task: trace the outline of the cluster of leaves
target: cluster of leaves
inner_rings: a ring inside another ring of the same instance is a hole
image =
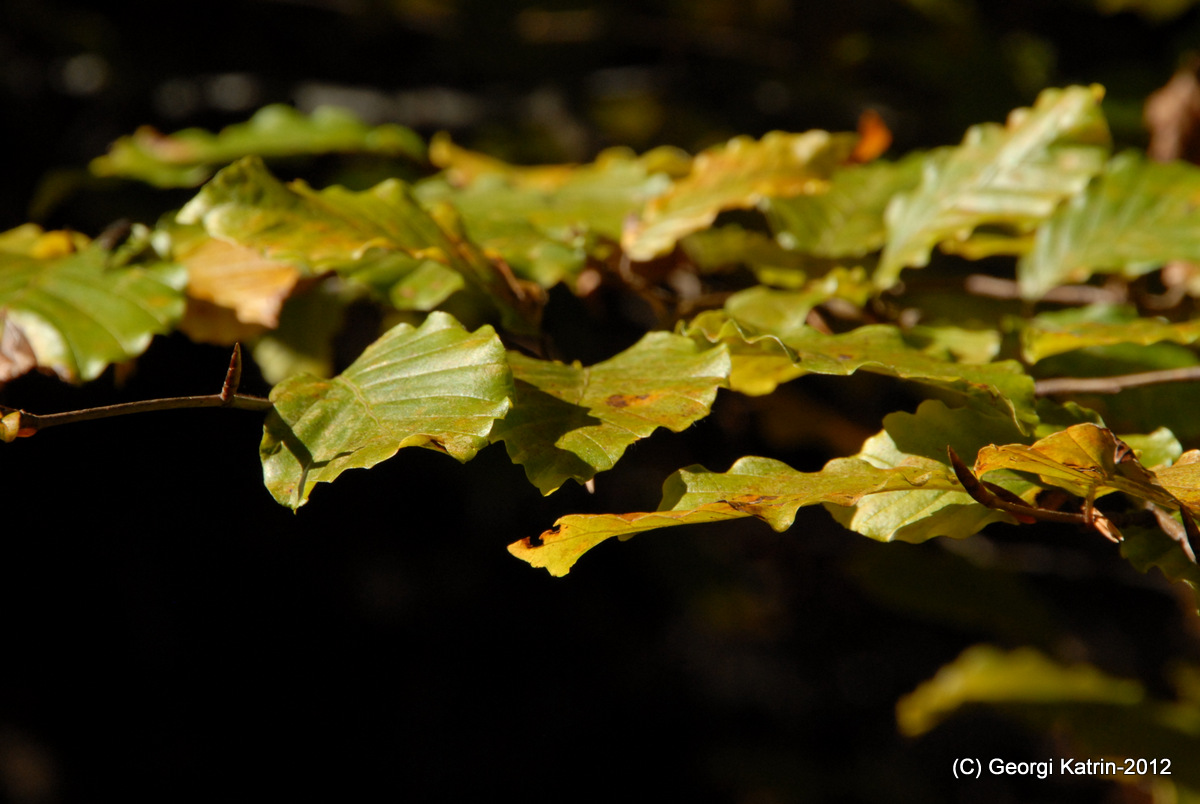
[[[679,432],[709,414],[719,389],[759,397],[804,374],[876,373],[916,384],[932,396],[913,412],[893,412],[857,454],[806,474],[768,457],[745,456],[723,472],[689,466],[667,478],[657,512],[571,515],[509,547],[514,555],[560,576],[601,541],[683,524],[756,517],[783,532],[802,506],[821,504],[846,528],[882,542],[970,537],[991,522],[1065,521],[1111,538],[1136,568],[1200,586],[1193,512],[1200,511],[1200,451],[1183,449],[1200,432],[1159,403],[1063,401],[1079,376],[1194,368],[1200,328],[1186,316],[1200,285],[1194,210],[1200,198],[1200,168],[1113,153],[1096,86],[1047,91],[1005,123],[973,126],[960,144],[886,161],[886,130],[869,117],[859,134],[772,133],[758,140],[740,137],[693,156],[665,147],[640,155],[614,148],[586,164],[519,168],[435,138],[428,147],[397,126],[369,128],[336,112],[306,117],[275,107],[218,134],[140,132],[117,143],[92,170],[168,186],[203,186],[191,201],[155,224],[89,239],[26,225],[0,236],[0,382],[37,367],[80,382],[142,352],[153,335],[177,329],[206,342],[246,342],[273,387],[260,450],[266,486],[280,503],[299,509],[318,485],[418,445],[465,460],[498,441],[544,495],[612,468],[629,446],[662,427]],[[549,289],[560,284],[585,297],[602,285],[642,297],[663,324],[627,349],[591,366],[554,360],[554,334],[540,324]],[[277,180],[261,158],[332,151],[372,152],[427,161],[436,171],[412,184],[394,178],[362,191]],[[330,342],[347,307],[368,298],[385,310],[386,330],[344,371],[335,374]],[[903,727],[916,734],[971,697],[961,686],[948,693],[939,678],[901,705]],[[1047,659],[972,653],[956,669],[992,679]],[[1125,705],[1133,693],[1114,682],[1077,686],[1070,668],[1057,671],[1074,695]],[[4,440],[36,433],[40,417],[4,408]],[[958,282],[950,306],[920,288]],[[963,277],[967,261],[984,260],[985,274]]]

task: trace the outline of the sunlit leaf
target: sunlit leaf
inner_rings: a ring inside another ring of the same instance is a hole
[[[1200,168],[1181,162],[1162,163],[1150,161],[1132,151],[1117,155],[1083,193],[1070,200],[1037,231],[1033,250],[1018,263],[1018,278],[1024,298],[1038,298],[1055,285],[1086,280],[1095,273],[1120,273],[1128,277],[1139,276],[1173,259],[1200,260],[1200,233],[1195,225],[1195,211],[1200,202]]]
[[[211,176],[215,169],[245,156],[279,157],[337,152],[420,158],[424,156],[424,142],[409,129],[393,124],[370,127],[346,110],[333,107],[319,107],[309,117],[285,105],[270,105],[261,109],[247,122],[229,126],[216,134],[200,129],[188,129],[167,136],[148,126],[140,128],[132,135],[118,139],[107,154],[93,160],[89,168],[96,175],[137,179],[161,187],[196,187]]]
[[[531,482],[547,495],[571,478],[582,484],[601,471],[612,468],[628,446],[662,426],[679,432],[709,413],[718,388],[726,385],[730,360],[724,347],[701,350],[692,339],[657,331],[644,336],[637,344],[612,358],[589,367],[534,359],[510,352],[509,360],[516,383],[515,407],[493,430],[492,441],[503,440],[512,460],[524,466]]]
[[[851,134],[834,135],[820,130],[801,134],[772,132],[760,140],[739,137],[700,153],[695,158],[689,175],[674,182],[670,189],[647,204],[640,219],[624,231],[622,244],[630,259],[644,261],[668,252],[686,235],[709,226],[723,209],[754,208],[763,198],[824,191],[835,168],[847,161],[857,139]]]
[[[187,274],[181,266],[152,259],[144,264],[122,264],[117,256],[78,234],[63,232],[44,232],[32,223],[0,234],[0,383],[36,366],[51,370],[69,382],[95,379],[111,363],[128,360],[144,351],[155,334],[166,333],[180,318],[184,309],[183,288]]]
[[[619,241],[627,217],[638,213],[647,201],[668,189],[669,177],[655,168],[663,161],[654,153],[639,158],[625,149],[611,149],[600,154],[593,163],[521,168],[453,146],[444,136],[433,140],[430,157],[446,173],[418,183],[413,190],[422,203],[450,202],[457,209],[472,240],[485,249],[500,254],[517,273],[547,287],[577,274],[588,256],[599,249],[598,237],[610,245]]]
[[[714,473],[698,466],[678,471],[664,483],[662,504],[657,512],[622,514],[567,515],[538,537],[528,537],[509,546],[509,552],[537,567],[545,567],[552,575],[564,576],[583,553],[611,537],[628,538],[640,532],[679,525],[705,523],[752,517],[765,521],[778,532],[790,528],[799,507],[821,503],[852,506],[865,495],[898,490],[961,490],[949,469],[932,461],[921,465],[879,468],[859,459],[834,459],[819,472],[799,473],[778,460],[746,456],[736,461],[727,473]]]
[[[518,332],[534,333],[541,306],[538,291],[515,280],[504,266],[489,260],[467,240],[446,228],[417,203],[403,183],[390,179],[365,192],[353,192],[337,186],[318,192],[299,181],[284,185],[272,176],[257,158],[246,158],[221,171],[177,215],[182,224],[201,224],[210,235],[259,251],[269,260],[296,265],[307,272],[337,271],[384,290],[397,307],[410,310],[415,275],[438,285],[439,291],[423,301],[442,300],[461,285],[444,281],[449,272],[498,308],[506,327]]]
[[[913,190],[920,180],[925,155],[918,152],[897,163],[880,161],[847,167],[833,173],[826,192],[783,198],[770,198],[764,201],[763,208],[780,243],[788,249],[828,258],[857,257],[879,250],[886,243],[887,231],[884,220],[885,208],[896,194]]]
[[[1044,483],[1065,489],[1082,498],[1093,498],[1118,491],[1163,505],[1177,507],[1179,503],[1140,462],[1127,452],[1125,444],[1106,428],[1091,424],[1079,424],[1041,439],[1031,445],[1016,444],[990,445],[980,450],[975,463],[975,473],[980,476],[998,469],[1026,472],[1038,475]]]
[[[328,381],[309,375],[292,376],[271,391],[274,409],[267,419],[261,449],[265,483],[277,501],[294,509],[304,504],[317,482],[331,482],[349,468],[368,468],[390,458],[401,448],[419,446],[444,452],[465,463],[485,445],[495,420],[505,415],[511,405],[512,381],[502,344],[489,326],[470,334],[447,314],[433,312],[419,329],[401,323],[370,346],[344,373]]]
[[[1024,323],[1021,330],[1023,356],[1031,363],[1040,361],[1050,356],[1079,349],[1125,343],[1147,345],[1166,341],[1189,345],[1200,338],[1200,322],[1192,321],[1173,323],[1162,319],[1139,317],[1134,309],[1127,307],[1094,306],[1043,313]]]
[[[709,311],[695,318],[681,330],[686,334],[713,343],[724,343],[729,346],[733,362],[729,387],[748,394],[770,393],[779,383],[810,373],[846,376],[860,370],[921,382],[980,399],[1009,415],[1025,430],[1036,424],[1032,379],[1015,360],[986,363],[957,362],[936,339],[921,346],[910,343],[895,325],[867,325],[842,334],[827,335],[803,324],[809,310],[800,294],[759,287],[732,297],[723,311]]]
[[[903,268],[926,266],[933,247],[946,240],[965,240],[980,226],[998,227],[1020,236],[1050,216],[1061,201],[1082,190],[1090,178],[1100,172],[1108,155],[1110,136],[1098,103],[1103,91],[1097,87],[1074,87],[1043,91],[1032,108],[1013,111],[1005,126],[986,124],[971,127],[960,146],[938,150],[928,155],[919,188],[896,197],[885,212],[889,235],[876,279],[880,287],[891,287]]]
[[[985,445],[1022,440],[1022,435],[1010,418],[971,408],[950,409],[940,401],[930,400],[922,403],[914,415],[898,411],[884,418],[884,431],[867,440],[857,457],[879,468],[929,466],[948,472],[947,445],[961,454],[974,454]],[[982,506],[961,490],[922,490],[888,492],[866,496],[851,507],[827,505],[828,511],[846,528],[880,541],[920,542],[938,536],[963,538],[974,534],[993,521],[1014,522],[1008,514]],[[1015,477],[991,479],[1018,495],[1034,486]]]

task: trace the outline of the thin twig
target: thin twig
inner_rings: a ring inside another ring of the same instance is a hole
[[[27,437],[49,427],[77,422],[153,411],[190,408],[225,407],[244,410],[263,411],[270,409],[274,405],[269,399],[236,393],[241,375],[241,363],[240,346],[236,345],[222,389],[218,394],[169,398],[129,402],[55,414],[33,414],[22,410],[6,412],[6,420],[15,412],[18,416],[14,437]]]
[[[1076,305],[1083,305],[1097,303],[1118,303],[1127,300],[1124,292],[1106,287],[1098,287],[1086,285],[1065,285],[1050,289],[1039,297],[1038,301]],[[999,299],[1023,299],[1018,283],[1012,280],[980,274],[973,274],[966,277],[964,288],[969,294]]]
[[[1032,506],[1001,487],[982,481],[969,470],[952,448],[948,446],[947,451],[953,469],[957,478],[969,495],[978,502],[987,507],[1007,512],[1025,524],[1029,524],[1036,520],[1084,525],[1092,525],[1090,517],[1084,514],[1056,511]]]
[[[1075,393],[1115,394],[1125,389],[1174,382],[1191,382],[1200,381],[1200,366],[1160,370],[1108,377],[1088,378],[1079,378],[1065,377],[1039,380],[1035,382],[1035,394],[1041,396]]]

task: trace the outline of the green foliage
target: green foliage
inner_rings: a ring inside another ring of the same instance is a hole
[[[883,543],[969,538],[992,523],[1052,522],[1117,542],[1132,567],[1200,588],[1194,549],[1200,548],[1200,456],[1193,432],[1173,432],[1154,418],[1166,407],[1071,402],[1100,364],[1140,370],[1196,366],[1195,270],[1178,262],[1200,258],[1192,213],[1200,186],[1196,167],[1152,163],[1133,152],[1112,156],[1099,87],[1044,91],[1032,107],[969,130],[960,145],[881,162],[852,135],[818,131],[735,139],[691,157],[673,149],[604,152],[592,164],[519,167],[434,139],[427,177],[410,184],[395,177],[363,191],[278,181],[261,158],[354,150],[420,158],[424,147],[394,126],[371,129],[332,111],[305,118],[275,107],[215,136],[193,131],[120,140],[92,169],[164,186],[194,183],[221,168],[180,211],[118,243],[22,227],[0,236],[1,378],[42,367],[78,383],[138,354],[154,335],[176,328],[221,342],[247,339],[274,386],[260,450],[267,488],[293,510],[347,469],[372,467],[410,445],[439,450],[463,462],[497,441],[543,495],[570,481],[587,485],[660,427],[678,433],[711,414],[719,392],[763,397],[808,375],[880,375],[929,400],[889,414],[855,454],[803,473],[774,458],[743,455],[724,473],[690,465],[667,477],[657,511],[572,514],[510,546],[513,555],[560,576],[600,542],[679,525],[757,518],[779,532],[791,528],[800,507],[822,504],[845,528]],[[901,728],[918,735],[966,704],[999,706],[1028,719],[1066,718],[1086,744],[1111,749],[1091,728],[1099,706],[1147,727],[1180,758],[1195,750],[1194,710],[1149,701],[1139,686],[1029,653],[980,649],[964,656],[900,705]],[[605,290],[649,309],[659,324],[631,346],[589,365],[561,360],[560,332],[541,324],[550,289],[592,302]],[[373,305],[389,327],[345,370],[330,379],[337,316],[355,302]],[[971,261],[986,257],[992,294],[970,293]],[[16,410],[2,409],[4,441],[33,434]],[[1133,281],[1170,263],[1153,295]],[[185,300],[213,305],[225,317],[202,321]],[[1121,305],[1095,284],[1122,282]],[[949,282],[956,294],[945,304],[935,294]]]
[[[233,125],[216,134],[199,129],[190,129],[165,136],[151,128],[144,127],[114,143],[108,154],[94,159],[90,166],[95,175],[137,179],[161,187],[196,187],[211,177],[214,169],[244,156],[278,157],[336,152],[348,153],[361,152],[421,159],[425,151],[424,144],[413,131],[391,124],[370,128],[346,111],[333,107],[322,107],[307,117],[285,105],[272,105],[262,109],[244,124]]]
[[[0,351],[0,383],[38,366],[52,370],[67,381],[85,381],[97,378],[110,363],[123,361],[142,353],[154,335],[170,331],[179,322],[184,310],[183,288],[187,275],[181,266],[159,258],[140,235],[120,251],[109,251],[83,237],[64,232],[44,232],[31,223],[0,235],[0,321],[3,327],[3,347]]]

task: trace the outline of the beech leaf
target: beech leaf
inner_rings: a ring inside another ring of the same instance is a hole
[[[1028,232],[1051,215],[1061,201],[1083,190],[1090,178],[1100,172],[1108,155],[1110,135],[1099,105],[1103,90],[1095,86],[1043,90],[1033,107],[1012,111],[1005,126],[982,124],[969,129],[961,145],[929,153],[919,188],[894,198],[886,210],[889,238],[875,279],[880,287],[891,287],[903,268],[926,266],[932,249],[941,242],[968,239],[976,228],[986,225],[1001,227],[1017,236]]]
[[[1053,708],[1072,702],[1128,706],[1140,703],[1146,694],[1138,682],[1111,678],[1090,665],[1065,666],[1051,660],[1032,648],[1022,648],[1006,653],[992,646],[982,645],[970,648],[951,663],[941,668],[933,679],[925,682],[897,703],[897,720],[901,732],[909,736],[918,736],[931,730],[960,708],[970,704],[1020,704]]]
[[[759,287],[733,296],[722,311],[707,311],[681,328],[686,335],[729,346],[732,358],[730,388],[753,396],[772,392],[779,383],[810,373],[846,376],[860,370],[916,381],[975,398],[1011,417],[1025,433],[1038,422],[1034,397],[1034,381],[1015,360],[984,363],[957,362],[935,338],[926,348],[909,342],[897,327],[890,325],[867,325],[842,334],[825,334],[803,324],[811,305],[820,299],[789,291],[776,291]]]
[[[547,287],[577,274],[588,257],[619,241],[628,216],[638,214],[647,201],[668,189],[671,180],[661,169],[673,158],[686,169],[691,159],[672,149],[659,149],[639,158],[626,149],[614,148],[602,152],[594,162],[582,165],[519,167],[454,146],[445,136],[437,136],[431,144],[430,159],[446,172],[416,184],[413,192],[426,205],[447,201],[455,206],[471,239],[485,250],[497,252],[518,274]]]
[[[1136,310],[1130,307],[1096,305],[1088,308],[1079,308],[1040,314],[1024,324],[1021,329],[1022,354],[1027,361],[1034,363],[1051,356],[1079,349],[1128,343],[1142,346],[1165,342],[1191,344],[1200,339],[1200,321],[1169,322],[1162,319],[1138,317]]]
[[[948,471],[947,445],[960,454],[973,454],[989,443],[1020,440],[1022,435],[1011,419],[992,412],[968,407],[951,409],[937,399],[921,402],[916,414],[897,412],[884,417],[884,430],[866,441],[857,457],[879,468],[923,465],[939,471]],[[929,490],[921,489],[879,493],[864,497],[852,507],[826,505],[832,516],[846,528],[880,541],[921,542],[937,536],[964,538],[979,532],[986,525],[994,521],[1014,522],[1008,514],[980,505],[962,490]],[[1036,486],[1014,475],[1005,479],[991,478],[1018,496]]]
[[[961,489],[949,468],[931,463],[880,468],[860,459],[834,459],[818,472],[800,473],[779,461],[753,456],[739,459],[727,473],[713,473],[697,465],[678,471],[664,483],[662,502],[657,512],[564,516],[540,536],[526,538],[509,546],[509,552],[536,567],[545,567],[552,575],[563,576],[587,550],[614,536],[624,540],[640,532],[667,527],[754,517],[766,522],[780,533],[791,526],[798,508],[823,502],[851,506],[868,494],[915,489],[951,491]]]
[[[678,433],[709,413],[718,388],[728,385],[729,357],[723,346],[703,350],[691,339],[670,333],[656,332],[645,335],[638,343],[607,361],[585,368],[580,365],[532,359],[514,352],[508,355],[516,386],[514,410],[492,430],[492,441],[504,441],[511,460],[524,466],[530,481],[547,495],[571,478],[582,484],[615,464],[629,445],[664,426]]]
[[[110,363],[128,360],[144,351],[155,334],[168,332],[183,314],[186,273],[178,264],[156,261],[139,264],[122,264],[116,256],[79,234],[60,231],[45,232],[33,223],[0,234],[0,384],[36,366],[52,370],[65,380],[79,382],[96,379]]]
[[[884,216],[888,203],[899,193],[911,191],[920,182],[925,156],[918,152],[897,163],[880,161],[846,167],[833,173],[826,192],[783,198],[767,198],[762,205],[780,244],[788,249],[828,258],[859,257],[878,250],[884,246],[888,236]]]
[[[404,323],[393,328],[369,347],[345,372],[329,381],[301,373],[277,385],[270,394],[275,408],[268,416],[260,449],[265,483],[277,501],[294,509],[304,504],[316,483],[331,482],[349,468],[368,468],[390,458],[401,448],[419,446],[444,452],[465,463],[485,445],[495,420],[504,416],[511,406],[512,381],[502,344],[490,326],[470,334],[448,314],[433,312],[418,329]]]
[[[309,274],[334,270],[384,290],[397,308],[412,309],[408,296],[414,290],[409,283],[415,274],[440,285],[438,304],[461,285],[443,280],[446,272],[477,291],[498,309],[506,327],[516,332],[533,333],[540,313],[540,294],[512,277],[503,266],[492,261],[458,233],[444,227],[414,199],[405,184],[390,179],[366,191],[354,192],[336,186],[317,192],[299,180],[285,185],[273,177],[256,157],[249,157],[222,170],[178,213],[179,223],[201,224],[210,235],[258,250],[269,260],[294,264]],[[419,270],[430,268],[432,273],[416,274]]]
[[[1030,444],[989,445],[978,452],[974,468],[976,475],[982,476],[999,468],[1036,474],[1046,484],[1064,489],[1081,498],[1092,499],[1116,491],[1178,509],[1179,501],[1164,488],[1152,473],[1137,460],[1129,446],[1106,428],[1087,423],[1072,426]]]
[[[647,204],[640,219],[625,230],[621,243],[630,258],[636,261],[646,261],[671,251],[679,240],[690,233],[709,227],[722,210],[753,208],[765,198],[824,191],[835,169],[847,161],[857,141],[857,135],[829,133],[817,130],[799,134],[771,132],[759,140],[739,136],[724,144],[707,149],[694,158],[691,172]]]
[[[347,110],[334,107],[319,107],[310,115],[305,115],[288,106],[277,104],[261,108],[248,122],[232,125],[215,134],[201,129],[187,129],[167,136],[148,126],[140,127],[133,135],[119,138],[106,154],[93,160],[89,168],[96,175],[137,179],[161,187],[195,187],[208,179],[217,167],[249,155],[273,157],[331,153],[370,153],[419,159],[424,156],[424,145],[419,136],[409,129],[391,123],[370,128]]]
[[[1119,273],[1127,277],[1136,277],[1173,260],[1200,260],[1200,236],[1195,225],[1195,210],[1200,198],[1200,168],[1181,162],[1162,163],[1150,161],[1132,151],[1116,156],[1084,192],[1071,199],[1038,230],[1032,250],[1018,264],[1018,280],[1023,297],[1034,300],[1059,284],[1085,281],[1095,273]]]

